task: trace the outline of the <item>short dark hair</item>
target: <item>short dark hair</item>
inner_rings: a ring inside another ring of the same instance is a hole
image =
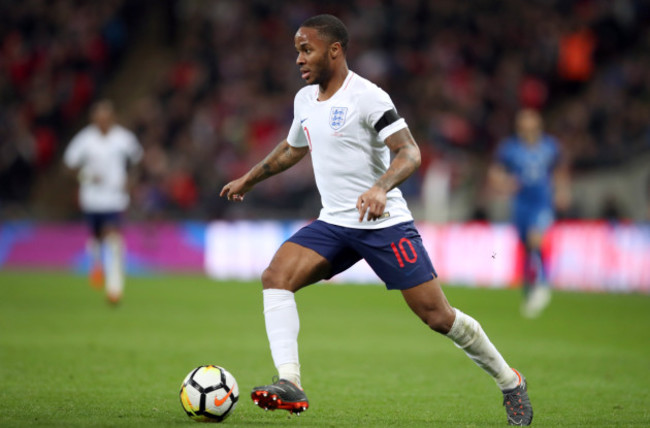
[[[348,32],[346,27],[340,19],[330,14],[321,14],[309,18],[302,23],[300,27],[313,28],[317,30],[320,36],[324,37],[331,43],[339,42],[344,52],[346,52],[348,47],[349,37]]]

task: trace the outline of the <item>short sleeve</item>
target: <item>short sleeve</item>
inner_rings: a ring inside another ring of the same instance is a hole
[[[63,160],[64,163],[67,167],[72,169],[81,167],[83,160],[83,140],[84,142],[83,136],[84,134],[82,130],[71,140],[69,144],[64,153]]]
[[[305,90],[300,90],[296,95],[294,99],[294,118],[288,134],[287,141],[291,146],[296,147],[305,147],[309,145],[308,141],[302,126],[301,120],[303,120],[300,115],[300,110],[299,106],[302,94]]]
[[[494,161],[507,169],[511,168],[510,167],[510,153],[508,141],[507,140],[501,142],[498,146],[494,157]]]
[[[287,141],[291,146],[296,147],[303,147],[308,146],[308,142],[304,131],[301,126],[300,119],[299,117],[294,117],[287,139]]]
[[[374,129],[378,132],[379,138],[383,141],[389,136],[398,131],[407,127],[405,120],[397,115],[395,107],[389,95],[379,87],[375,86],[369,90],[364,92],[359,103],[361,118],[367,127]],[[376,126],[388,112],[392,119],[378,130]]]
[[[551,136],[548,136],[548,140],[552,151],[552,163],[551,161],[552,168],[556,168],[562,161],[562,154],[561,147],[557,139]]]
[[[128,157],[132,164],[136,164],[140,162],[143,156],[143,151],[142,147],[139,143],[136,136],[131,132],[127,131],[129,136],[128,140]]]

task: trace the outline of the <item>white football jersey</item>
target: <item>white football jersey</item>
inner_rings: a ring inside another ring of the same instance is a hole
[[[407,127],[406,121],[400,118],[385,126],[377,132],[375,126],[387,111],[394,111],[395,107],[388,94],[373,83],[350,71],[342,86],[330,99],[321,102],[317,100],[319,90],[318,85],[310,85],[303,88],[297,93],[294,102],[294,119],[287,138],[288,143],[295,147],[309,146],[311,154],[316,183],[321,196],[322,206],[319,219],[328,223],[350,228],[373,229],[384,228],[413,219],[400,190],[395,188],[387,192],[387,202],[383,217],[375,221],[364,220],[359,223],[359,214],[356,205],[359,196],[371,188],[390,166],[390,151],[383,141],[395,132]]]
[[[80,131],[71,141],[64,154],[64,162],[68,167],[78,169],[80,178],[79,200],[81,208],[84,212],[117,212],[125,210],[129,203],[129,195],[127,189],[127,162],[138,163],[142,157],[143,151],[134,134],[122,126],[114,125],[105,136],[95,125],[89,125]]]

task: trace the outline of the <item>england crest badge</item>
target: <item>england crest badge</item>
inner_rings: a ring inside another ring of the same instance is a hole
[[[331,128],[335,130],[341,129],[345,123],[348,109],[347,107],[332,107],[330,113],[330,118],[329,123]]]

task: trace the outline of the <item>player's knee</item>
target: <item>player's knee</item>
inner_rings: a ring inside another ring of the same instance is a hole
[[[288,278],[279,271],[271,266],[268,266],[263,272],[261,278],[262,284],[264,289],[287,289],[286,285],[288,284]]]
[[[439,333],[444,334],[448,333],[452,326],[454,321],[454,317],[453,310],[447,310],[447,308],[442,309],[433,309],[426,312],[421,318],[431,329]]]
[[[277,288],[273,286],[273,285],[277,283],[276,276],[273,271],[270,267],[267,267],[262,273],[261,277],[261,281],[264,289]]]
[[[542,243],[543,239],[543,235],[541,232],[537,231],[531,231],[527,234],[526,239],[526,243],[527,247],[534,249],[538,249],[541,248]]]

